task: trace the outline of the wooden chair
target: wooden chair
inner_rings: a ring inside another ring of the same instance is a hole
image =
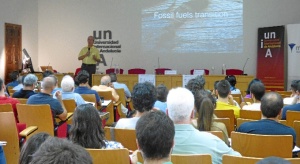
[[[240,106],[242,111],[242,108],[246,105],[251,105],[251,103],[247,102],[241,102]]]
[[[242,100],[242,98],[241,94],[230,94],[232,95],[234,100],[239,104],[241,104]]]
[[[224,123],[224,124],[226,127],[228,135],[230,136],[231,132],[234,131],[234,126],[231,122],[230,118],[214,118],[215,123],[216,122],[220,122]]]
[[[122,111],[121,110],[121,103],[119,100],[118,102],[114,102],[113,105],[113,109],[111,110],[112,109],[107,109],[106,111],[111,113],[113,117],[110,117],[108,121],[107,122],[113,121],[112,122],[111,124],[118,121],[118,117],[124,117],[124,115]],[[112,100],[113,102],[112,93],[111,91],[110,91],[98,91],[99,96],[104,98],[104,100]],[[110,110],[112,111],[107,111]],[[113,120],[110,120],[111,119]]]
[[[137,150],[136,138],[136,134],[135,129],[119,129],[111,127],[106,127],[104,128],[105,134],[105,136],[107,140],[110,140],[119,142],[126,148],[133,151],[136,150]]]
[[[171,157],[171,162],[174,164],[186,164],[184,163],[193,164],[212,164],[212,158],[210,154],[172,154]],[[142,154],[139,150],[137,153],[138,162],[143,163],[144,163],[144,158],[143,160]]]
[[[123,106],[128,108],[128,105],[131,101],[131,99],[127,99],[125,93],[124,89],[122,88],[118,88],[120,89],[115,89],[117,93],[119,96],[119,100],[123,105]],[[126,115],[124,115],[123,112],[121,118],[126,118]]]
[[[219,118],[229,118],[230,120],[230,128],[226,130],[228,130],[228,131],[232,129],[233,131],[236,123],[235,114],[234,116],[234,111],[232,109],[224,110],[220,110],[216,109],[215,111],[214,109],[214,114]],[[228,134],[229,135],[231,134],[231,130]]]
[[[10,97],[12,97],[12,96],[16,91],[17,90],[9,89],[8,90]]]
[[[293,127],[293,124],[295,120],[300,121],[300,112],[296,111],[292,111],[288,110],[286,113],[286,118],[287,126]]]
[[[106,122],[106,125],[110,125],[109,126],[113,124],[114,122],[114,118],[115,114],[114,109],[114,104],[113,102],[111,103],[107,106],[106,106],[104,111],[109,112],[110,114],[110,116]],[[100,97],[103,97],[104,100],[111,100],[112,102],[112,95],[111,91],[99,91],[97,92]]]
[[[260,120],[262,116],[262,114],[260,110],[240,110],[240,118],[249,119],[256,120]]]
[[[205,131],[212,134],[218,137],[222,140],[224,140],[224,135],[222,131]]]
[[[238,118],[237,119],[237,124],[236,129],[238,129],[240,125],[246,122],[257,121],[257,120],[250,119]]]
[[[48,104],[38,105],[21,104],[17,104],[17,109],[20,123],[26,123],[27,126],[37,126],[38,128],[37,133],[42,132],[46,132],[48,133],[52,136],[54,136],[55,131],[54,126],[52,112],[49,105]],[[58,124],[60,125],[64,125],[60,128],[66,128],[66,124],[62,124],[66,121],[63,121]],[[69,113],[67,119],[71,117],[73,115]],[[64,135],[58,134],[56,135],[59,136],[64,136],[65,134]]]
[[[74,113],[76,107],[77,107],[76,103],[74,99],[65,99],[63,100],[62,100],[66,109],[68,113]]]
[[[296,144],[299,148],[300,144],[300,121],[295,120],[293,124],[293,127],[296,133]]]
[[[81,96],[85,101],[95,103],[95,107],[98,109],[102,108],[101,107],[100,105],[98,108],[98,102],[96,100],[96,96],[93,94],[80,94]]]
[[[13,112],[13,109],[11,104],[7,103],[8,104],[0,104],[0,112]]]
[[[256,163],[264,158],[247,157],[243,157],[227,155],[226,154],[222,156],[222,163],[225,164],[252,164]],[[300,162],[300,158],[283,158],[288,161],[292,164],[299,164]]]
[[[286,120],[279,120],[279,123],[283,124],[287,126],[287,124]]]
[[[130,162],[129,153],[128,149],[122,148],[124,149],[86,149],[89,153],[91,156],[93,160],[93,164],[111,163],[122,164],[129,164]]]
[[[32,134],[37,128],[36,126],[32,126],[27,128],[18,134],[15,119],[13,112],[0,112],[0,141],[6,141],[7,145],[3,147],[5,153],[6,161],[9,164],[19,163],[20,149],[20,144],[19,135],[25,138]]]
[[[27,100],[29,99],[21,98],[17,98],[21,104],[27,104]]]
[[[283,158],[291,158],[292,156],[293,142],[293,137],[290,135],[264,135],[250,134],[244,133],[232,132],[231,135],[231,145],[233,149],[241,153],[242,156],[254,157],[258,157],[263,158],[270,156],[275,156]]]
[[[253,103],[253,99],[251,98],[244,98],[244,102],[248,102],[252,104]]]

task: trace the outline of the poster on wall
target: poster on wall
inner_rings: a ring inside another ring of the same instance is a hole
[[[287,88],[290,88],[291,82],[294,80],[300,80],[300,76],[298,68],[300,59],[300,24],[291,24],[286,26],[287,30],[287,46],[288,58],[287,56],[288,63],[287,70],[288,68],[287,75],[288,73],[287,78],[288,78],[287,83]]]
[[[284,66],[285,62],[284,57],[284,26],[277,26],[273,27],[266,27],[258,29],[258,38],[257,61],[257,78],[263,81],[265,85],[267,90],[284,90]]]

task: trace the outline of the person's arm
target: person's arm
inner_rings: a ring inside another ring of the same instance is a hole
[[[93,54],[93,59],[97,62],[101,62],[100,54],[98,49],[96,49],[96,51],[94,55]]]
[[[84,58],[89,56],[90,55],[90,51],[89,51],[83,55],[79,56],[78,59],[79,60],[83,60]]]
[[[58,117],[59,118],[64,121],[65,119],[66,121],[67,115],[67,111],[62,100],[62,96],[60,91],[57,91],[55,94],[55,95],[57,99],[60,103],[62,107],[63,111],[64,112],[59,115],[57,115]]]
[[[119,96],[115,90],[115,89],[112,88],[111,90],[112,90],[113,101],[117,102],[119,100]]]

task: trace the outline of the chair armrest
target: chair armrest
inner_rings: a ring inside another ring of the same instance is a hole
[[[126,101],[127,103],[131,102],[131,98],[127,98]]]
[[[66,121],[67,120],[68,120],[73,116],[73,112],[71,112],[67,113]]]
[[[121,101],[118,101],[114,103],[114,106],[117,106],[121,104]]]
[[[38,129],[38,127],[36,126],[31,126],[29,127],[28,127],[20,132],[19,135],[22,137],[26,137],[30,135],[32,133]]]

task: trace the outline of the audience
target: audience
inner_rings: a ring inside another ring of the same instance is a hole
[[[108,149],[123,148],[123,147],[120,143],[113,141],[106,141],[104,131],[102,127],[102,122],[98,112],[96,108],[90,104],[84,104],[79,106],[78,106],[74,112],[72,121],[72,125],[70,130],[69,133],[70,139],[72,142],[77,144],[85,148],[100,149]]]
[[[291,89],[292,95],[291,93],[290,97],[287,97],[283,99],[285,105],[292,105],[297,103],[297,86],[299,82],[300,84],[300,80],[293,80],[291,84]]]
[[[154,108],[156,108],[164,112],[165,113],[166,113],[166,109],[167,105],[166,102],[166,98],[168,93],[168,89],[167,88],[164,84],[161,84],[157,86],[156,89],[156,95],[157,99],[154,105]]]
[[[38,78],[33,74],[29,74],[25,76],[23,84],[23,88],[22,88],[18,91],[15,92],[12,96],[12,97],[17,98],[23,98],[27,99],[31,96],[35,94],[36,94],[34,90],[36,86]]]
[[[253,99],[253,103],[250,105],[244,105],[242,109],[245,110],[260,110],[261,100],[261,99],[265,93],[265,87],[263,83],[259,82],[256,82],[251,85],[250,90],[251,98]]]
[[[269,157],[265,158],[257,162],[256,164],[291,164],[290,162],[282,158],[276,157]]]
[[[37,133],[28,139],[23,146],[20,153],[19,164],[29,164],[31,162],[32,156],[37,150],[40,146],[50,135],[46,133]]]
[[[246,91],[246,95],[245,98],[251,98],[250,89],[251,85],[256,82],[261,82],[261,80],[260,80],[256,78],[254,79],[249,83]]]
[[[110,76],[106,75],[101,78],[101,84],[98,86],[94,86],[90,89],[95,90],[98,92],[101,91],[111,91],[112,93],[112,98],[114,102],[117,102],[119,100],[119,96],[111,83],[111,79]],[[122,103],[121,105],[121,109],[124,114],[127,115],[128,110]]]
[[[282,119],[285,120],[286,120],[286,113],[288,110],[293,111],[300,111],[300,102],[299,98],[300,94],[300,82],[298,82],[297,85],[295,100],[295,104],[291,105],[286,105],[288,106],[283,107],[282,114]]]
[[[293,137],[293,145],[297,144],[296,143],[296,134],[293,128],[287,126],[283,124],[279,123],[280,116],[283,106],[283,100],[281,96],[278,93],[274,92],[269,92],[264,95],[261,100],[262,119],[258,121],[248,122],[241,124],[239,128],[236,130],[239,132],[255,134],[272,135],[292,135]]]
[[[6,86],[6,88],[11,87],[13,88],[14,87],[18,85],[19,83],[17,80],[19,76],[19,72],[18,71],[14,71],[9,74],[9,75],[11,82],[9,82]]]
[[[175,132],[174,125],[171,119],[164,113],[160,111],[151,111],[143,115],[138,121],[136,125],[136,132],[137,144],[138,148],[141,152],[144,160],[144,164],[153,163],[166,163],[171,161],[171,154],[174,143],[174,138]]]
[[[241,91],[237,88],[235,87],[236,83],[236,77],[233,75],[229,75],[225,77],[225,81],[226,79],[230,84],[230,88],[231,94],[241,94]]]
[[[94,94],[96,99],[96,101],[98,104],[98,106],[101,106],[101,100],[99,95],[95,90],[91,90],[89,85],[88,83],[89,77],[89,73],[85,70],[81,70],[76,77],[76,80],[79,86],[76,88],[75,88],[74,92],[80,94]]]
[[[194,93],[200,90],[204,90],[205,80],[204,76],[200,75],[202,76],[196,76],[196,78],[189,80],[186,86],[186,88],[192,92],[194,94],[196,94]]]
[[[232,149],[226,145],[226,143],[216,136],[209,133],[200,131],[194,128],[191,124],[191,117],[193,116],[194,100],[193,94],[188,90],[184,88],[177,88],[169,91],[167,98],[167,112],[169,116],[175,125],[175,144],[172,153],[175,154],[211,154],[212,158],[214,164],[222,164],[222,155],[225,154],[240,156],[240,154]]]
[[[117,128],[130,129],[135,129],[136,125],[136,123],[141,116],[152,109],[154,104],[156,100],[156,93],[155,88],[152,83],[147,82],[143,82],[145,83],[137,83],[133,88],[132,94],[132,98],[133,108],[137,111],[134,117],[132,118],[123,118],[118,121],[115,127]]]
[[[119,89],[123,88],[125,93],[126,98],[130,98],[131,96],[130,90],[128,88],[126,84],[120,83],[117,81],[117,77],[116,73],[110,73],[109,75],[111,79],[111,83],[112,81],[113,86],[115,89]]]
[[[27,104],[49,104],[52,112],[53,117],[54,121],[56,116],[62,120],[66,120],[67,114],[67,112],[62,101],[62,96],[60,91],[56,91],[55,95],[57,99],[52,98],[50,94],[52,94],[51,93],[55,87],[55,82],[56,84],[55,78],[51,77],[45,77],[43,80],[42,84],[42,88],[43,88],[40,93],[33,95],[28,98]]]
[[[228,102],[234,102],[233,99],[232,95],[230,95],[230,86],[229,82],[225,80],[222,80],[218,82],[217,87],[217,93],[218,97],[216,110],[223,110],[232,109],[234,110],[234,114],[236,118],[239,118],[240,116],[240,109],[239,105],[235,102],[235,105],[232,105]]]
[[[62,89],[63,88],[59,88],[58,85],[58,81],[57,77],[53,74],[52,74],[47,77],[51,77],[55,79],[55,87],[51,93],[52,95],[56,95],[54,94],[58,91],[60,91],[61,93]]]
[[[16,122],[20,122],[18,121],[18,117],[16,105],[20,101],[14,98],[7,97],[5,94],[5,88],[6,88],[4,84],[4,82],[0,77],[0,104],[7,104],[7,103],[12,105],[13,110],[16,121]]]
[[[70,99],[71,99],[75,100],[77,106],[81,105],[86,103],[84,99],[79,95],[81,94],[75,93],[74,94],[75,85],[74,80],[71,76],[67,75],[65,76],[64,76],[61,82],[62,94],[62,98],[63,100]],[[54,94],[53,96],[55,98],[56,98]]]
[[[92,159],[88,152],[82,147],[71,142],[67,140],[61,139],[54,137],[48,137],[48,138],[32,156],[32,159],[31,164],[63,164],[72,163],[77,164],[75,163],[82,164],[92,164]]]
[[[230,145],[228,138],[228,134],[227,129],[224,123],[214,121],[215,116],[214,115],[214,110],[216,106],[216,101],[212,96],[211,94],[204,95],[204,97],[199,91],[195,96],[195,106],[197,111],[198,117],[197,121],[195,123],[193,119],[193,126],[194,124],[196,128],[201,131],[222,131],[224,136],[224,140],[227,145]]]
[[[218,80],[214,82],[214,88],[212,92],[212,96],[217,100],[218,96],[216,91],[217,89],[217,85],[219,81],[220,80]]]
[[[2,146],[0,146],[0,163],[2,164],[6,164],[6,160],[4,152]]]
[[[17,91],[23,88],[23,84],[25,76],[19,76],[17,80],[18,81],[18,85],[14,87],[13,86],[13,90]]]

